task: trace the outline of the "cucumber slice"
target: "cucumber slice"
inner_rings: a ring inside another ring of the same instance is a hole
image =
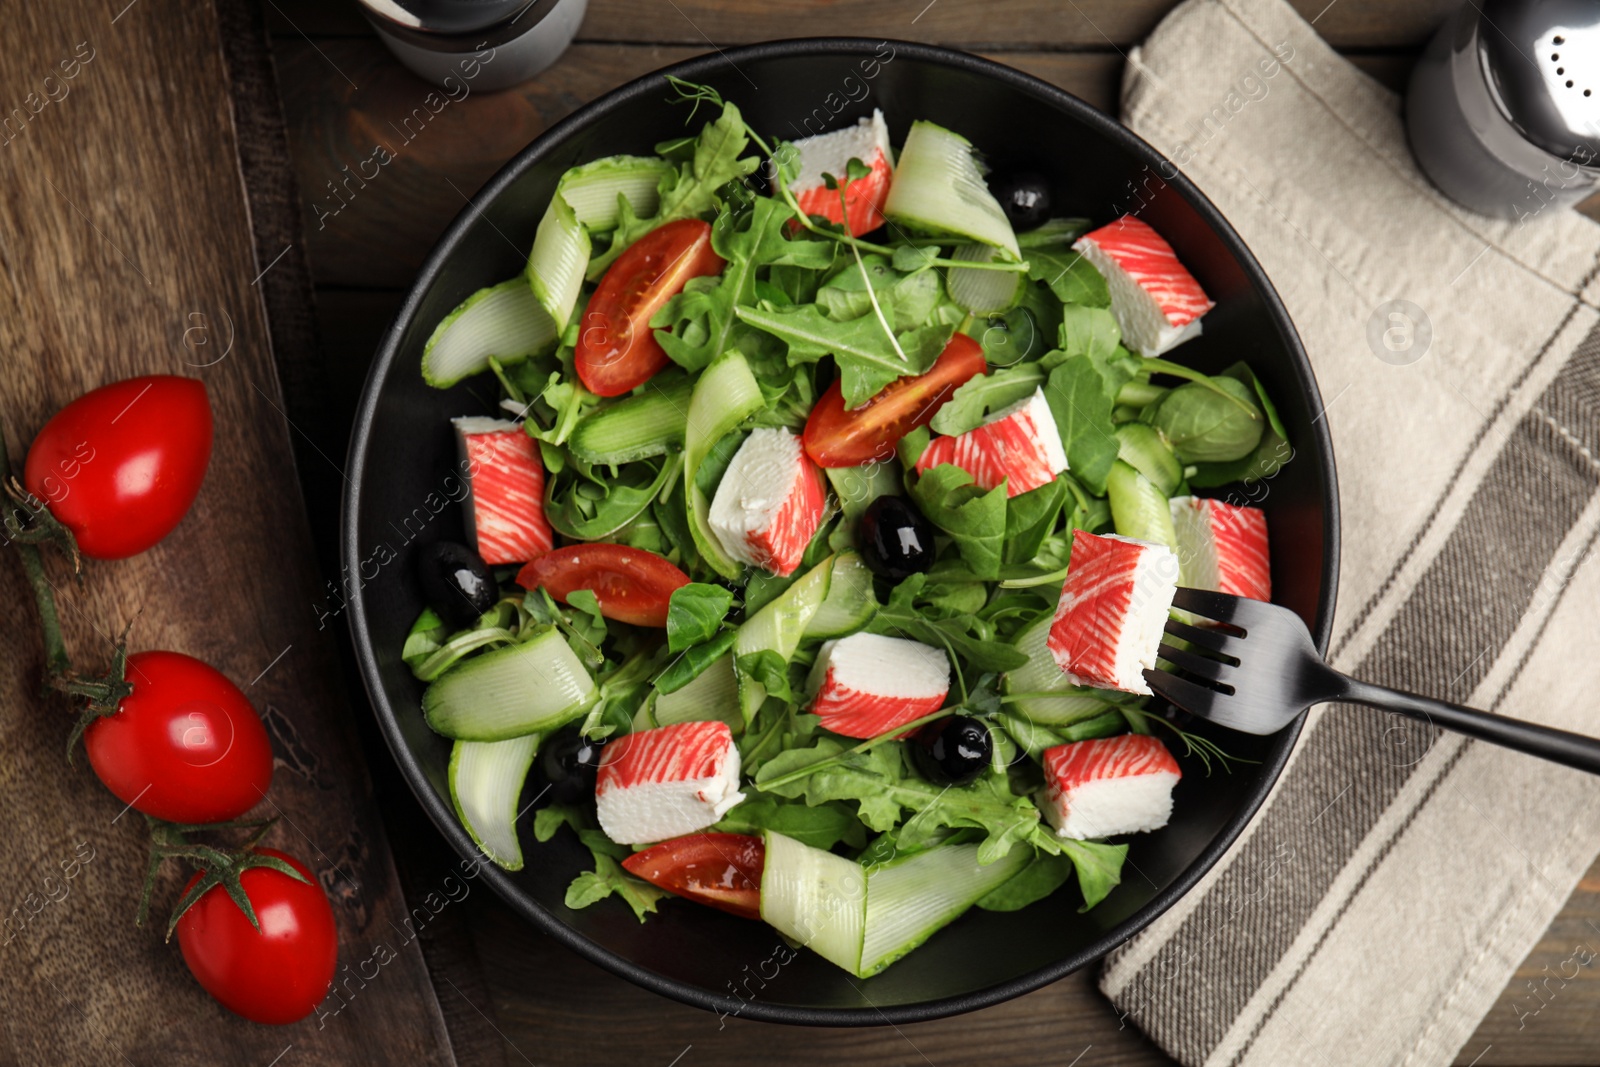
[[[903,473],[898,461],[892,458],[883,462],[875,462],[855,467],[823,468],[840,504],[845,524],[853,527],[868,505],[879,496],[904,495]]]
[[[983,867],[977,863],[978,844],[939,846],[867,871],[865,920],[857,975],[864,979],[879,973],[927,940],[929,936],[956,919],[981,898],[1020,872],[1032,858],[1032,847],[1016,844],[1005,856]]]
[[[742,353],[729,349],[705,370],[695,384],[688,408],[684,448],[684,470],[687,510],[690,532],[696,548],[709,566],[724,577],[737,580],[743,574],[743,565],[725,552],[709,523],[710,501],[696,484],[696,473],[713,445],[745,419],[766,406],[761,390]]]
[[[481,851],[502,868],[514,871],[522,868],[524,862],[516,828],[517,806],[523,786],[541,739],[539,732],[502,741],[490,742],[456,741],[452,749],[448,772],[449,791],[457,816]]]
[[[551,731],[581,716],[596,686],[592,677],[558,631],[553,628],[523,642],[487,652],[461,662],[434,681],[423,694],[423,712],[428,725],[438,733],[458,740],[499,741],[532,733]]]
[[[602,232],[616,227],[620,217],[619,195],[627,200],[635,217],[648,218],[656,213],[659,203],[658,183],[674,166],[660,157],[618,155],[600,159],[566,171],[558,183],[557,193],[571,209],[578,222],[591,232]]]
[[[488,370],[491,355],[504,364],[511,364],[552,349],[561,331],[533,295],[524,278],[515,278],[475,292],[440,321],[425,344],[421,364],[422,377],[432,387],[447,388],[465,378]]]
[[[947,289],[952,300],[958,305],[976,314],[985,315],[1000,314],[1016,306],[1021,301],[1028,276],[1022,272],[1010,273],[1001,271],[949,268],[947,272]],[[954,250],[951,259],[975,262],[991,262],[999,254],[997,249],[987,245],[962,245]]]
[[[693,721],[721,721],[728,724],[736,736],[742,732],[745,724],[740,712],[738,682],[733,663],[733,655],[729,653],[716,660],[684,686],[670,693],[657,693],[653,703],[641,708],[634,721],[634,730]]]
[[[1115,530],[1120,535],[1165,545],[1177,552],[1177,542],[1168,499],[1152,482],[1131,465],[1119,459],[1115,462],[1107,480],[1107,493]]]
[[[591,252],[590,238],[563,197],[555,195],[539,224],[524,273],[534,295],[560,332],[567,326],[578,298]]]
[[[1115,707],[1114,703],[1106,699],[1107,692],[1073,684],[1055,661],[1046,644],[1053,619],[1051,615],[1044,615],[1021,631],[1014,640],[1014,646],[1028,657],[1028,663],[1005,674],[1002,684],[1005,695],[1020,694],[1006,705],[1027,721],[1050,726],[1065,726],[1096,717]]]
[[[810,623],[828,594],[835,557],[829,557],[814,567],[739,627],[733,650],[736,668],[741,657],[763,651],[773,651],[786,662],[792,658]],[[763,684],[739,672],[740,707],[747,726],[768,694]]]
[[[872,618],[878,607],[874,592],[872,574],[855,552],[842,552],[835,556],[826,596],[804,628],[802,637],[810,639],[823,639],[839,637],[858,631]]]
[[[577,458],[591,465],[612,465],[660,455],[683,445],[688,408],[694,385],[688,377],[673,377],[663,384],[650,383],[643,392],[625,398],[593,412],[581,419],[568,442],[569,451]]]
[[[1182,481],[1183,470],[1173,453],[1153,427],[1141,422],[1129,422],[1117,427],[1116,434],[1119,444],[1119,459],[1133,467],[1148,480],[1163,496],[1170,497]]]
[[[1002,209],[987,188],[976,161],[971,143],[961,136],[927,121],[917,121],[912,125],[902,149],[884,212],[890,219],[930,233],[951,235],[1006,250],[1013,260],[1020,258],[1017,239]]]
[[[821,956],[854,975],[859,970],[867,899],[866,872],[858,863],[799,842],[773,831],[765,832],[765,858],[760,887],[760,917],[784,935],[806,945]]]

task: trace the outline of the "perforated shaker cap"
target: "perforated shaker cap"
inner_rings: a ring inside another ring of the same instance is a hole
[[[419,32],[449,34],[472,33],[501,24],[519,16],[526,9],[541,6],[536,0],[359,0],[367,10],[395,25]],[[537,19],[522,19],[530,23]]]
[[[1481,0],[1477,41],[1485,75],[1504,117],[1529,141],[1554,155],[1600,171],[1600,0]]]

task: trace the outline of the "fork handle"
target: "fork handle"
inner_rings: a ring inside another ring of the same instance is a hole
[[[1600,774],[1600,739],[1535,724],[1345,677],[1345,690],[1335,699],[1363,704],[1594,774]]]

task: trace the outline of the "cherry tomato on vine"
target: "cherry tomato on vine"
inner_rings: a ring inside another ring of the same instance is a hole
[[[277,850],[261,848],[254,851],[283,860],[308,879],[304,883],[267,867],[251,867],[238,876],[260,924],[259,932],[221,885],[211,887],[178,918],[175,930],[185,962],[202,987],[229,1010],[258,1023],[285,1025],[306,1017],[322,1001],[332,982],[337,961],[337,931],[330,901],[313,873],[297,860]],[[186,884],[185,893],[202,879],[201,871]]]
[[[803,446],[810,457],[823,468],[857,466],[894,457],[896,444],[910,431],[928,423],[959,386],[987,369],[982,347],[970,337],[956,333],[926,373],[899,377],[854,410],[846,410],[840,383],[836,379],[812,410],[803,432]]]
[[[114,713],[90,721],[83,735],[89,762],[102,782],[123,802],[156,818],[184,824],[227,821],[240,817],[263,798],[272,780],[273,756],[263,722],[241,690],[225,676],[201,660],[171,651],[144,651],[128,656],[125,675],[133,691],[121,699]]]
[[[163,539],[180,521],[193,503],[206,471],[213,441],[213,421],[204,385],[199,380],[167,375],[135,377],[100,387],[71,402],[50,419],[30,445],[23,478],[28,491],[47,504],[52,515],[73,533],[81,554],[96,559],[120,559],[141,553]]]
[[[544,588],[556,599],[565,603],[568,594],[580,589],[593,590],[602,616],[639,626],[665,627],[671,595],[678,588],[689,583],[688,575],[672,563],[654,553],[622,545],[598,543],[574,545],[553,550],[525,565],[517,575],[517,583],[527,589]]]
[[[652,377],[670,361],[648,324],[657,311],[692,278],[717,274],[726,263],[711,247],[711,225],[699,219],[682,219],[659,226],[628,247],[606,272],[583,314],[574,360],[577,375],[587,390],[605,398],[625,394]]]
[[[765,859],[763,841],[758,837],[720,832],[691,835],[671,840],[634,854],[622,861],[622,866],[631,873],[676,895],[746,918],[760,919],[760,885]]]

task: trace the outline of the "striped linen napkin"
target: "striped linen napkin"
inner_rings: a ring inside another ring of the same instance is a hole
[[[1600,552],[1593,551],[1600,523],[1600,226],[1530,195],[1520,222],[1494,221],[1460,211],[1433,190],[1409,157],[1398,97],[1348,65],[1282,0],[1188,0],[1128,59],[1123,120],[1196,181],[1246,239],[1285,300],[1316,368],[1336,449],[1345,531],[1331,663],[1361,678],[1600,735]],[[1100,985],[1126,1019],[1188,1065],[1445,1064],[1457,1054],[1596,856],[1600,838],[1600,782],[1580,773],[1351,706],[1317,708],[1269,802],[1223,861],[1169,913],[1107,959]]]

